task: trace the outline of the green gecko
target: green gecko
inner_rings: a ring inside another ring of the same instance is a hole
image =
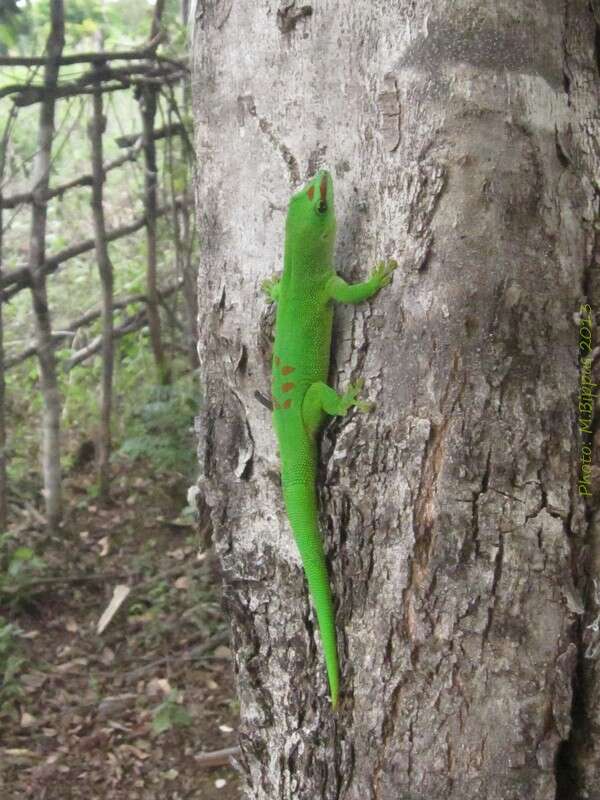
[[[334,614],[325,558],[319,531],[316,485],[317,461],[317,435],[327,415],[345,415],[352,406],[363,412],[372,410],[373,404],[358,399],[363,386],[362,379],[350,384],[341,396],[325,382],[328,378],[333,316],[333,300],[346,303],[358,303],[371,297],[391,281],[393,270],[398,266],[395,261],[379,262],[366,282],[350,285],[335,273],[333,265],[336,226],[332,179],[330,173],[322,169],[290,201],[287,215],[283,274],[281,280],[271,279],[264,281],[261,288],[277,306],[272,372],[272,419],[279,445],[283,496],[289,522],[300,553],[310,593],[316,612],[327,671],[332,707],[336,708],[339,700],[340,682]]]

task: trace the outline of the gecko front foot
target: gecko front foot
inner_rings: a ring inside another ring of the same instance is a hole
[[[397,260],[391,259],[392,260],[378,262],[372,271],[370,280],[380,289],[391,283],[393,270],[394,271],[398,266]]]
[[[346,390],[339,400],[341,400],[341,404],[344,408],[344,413],[346,413],[350,407],[354,406],[359,412],[367,413],[373,411],[375,408],[375,403],[370,401],[360,400],[358,398],[364,387],[364,378],[359,378],[354,382],[349,384]]]

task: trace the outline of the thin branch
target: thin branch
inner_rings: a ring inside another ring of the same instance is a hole
[[[61,56],[57,63],[61,66],[83,63],[104,63],[111,60],[127,60],[151,57],[155,55],[155,50],[164,38],[164,33],[159,33],[155,38],[136,49],[103,53],[81,53]],[[16,57],[0,56],[0,66],[44,66],[47,60],[42,57]]]
[[[103,136],[106,126],[106,118],[103,111],[102,95],[99,91],[94,94],[93,103],[93,116],[88,129],[91,142],[91,155],[93,180],[92,191],[92,207],[96,258],[102,289],[102,371],[100,422],[98,440],[98,463],[99,491],[101,500],[105,502],[109,499],[110,483],[110,456],[112,444],[111,431],[112,398],[114,365],[113,320],[114,309],[113,305],[114,273],[108,250],[104,210],[104,185],[105,175],[103,167]],[[100,67],[94,67],[99,74],[97,88],[100,88]]]
[[[155,141],[160,139],[185,133],[185,126],[181,123],[170,125],[154,130],[153,137]],[[122,136],[115,139],[116,144],[120,147],[129,147],[141,141],[143,137],[143,133],[141,132],[135,134]]]
[[[12,94],[16,94],[12,101],[15,105],[22,107],[41,102],[50,94],[54,100],[65,97],[92,94],[96,91],[92,86],[82,85],[80,81],[75,82],[77,83],[60,85],[48,90],[43,87],[30,87],[22,91],[19,86],[7,86],[0,90],[0,98]],[[143,77],[134,78],[126,76],[113,78],[119,83],[115,84],[110,84],[99,89],[101,93],[116,91],[128,88],[133,85],[154,85],[161,86],[172,81],[178,82],[181,78],[181,74],[173,70],[169,72],[167,71],[155,70],[153,74]]]
[[[98,352],[102,349],[103,337],[98,335],[85,347],[78,351],[65,362],[64,367],[65,372],[68,372],[75,366]],[[126,319],[120,326],[114,328],[113,335],[113,340],[120,338],[125,335],[138,330],[146,326],[148,322],[146,310],[142,310],[135,315]]]
[[[90,324],[100,317],[102,309],[92,309],[66,325],[63,331],[53,331],[53,346],[60,347],[63,342],[72,338],[79,329]],[[6,360],[6,369],[11,368],[35,355],[37,351],[35,345],[31,343],[26,349]],[[143,294],[136,294],[113,300],[113,309],[118,310],[134,304],[147,302],[147,296]],[[180,279],[174,283],[166,286],[159,291],[159,296],[162,300],[177,291],[183,286],[183,281]]]
[[[55,272],[62,263],[74,257],[94,249],[94,239],[88,239],[73,245],[46,259],[43,265],[43,270],[45,275]],[[22,289],[29,286],[29,270],[27,266],[22,266],[4,274],[0,280],[0,288],[3,292],[3,300],[8,300]],[[144,227],[146,223],[145,215],[133,222],[107,232],[106,239],[108,243],[123,237],[130,235]],[[156,216],[166,215],[171,209],[170,205],[156,209]],[[178,199],[178,203],[186,202]]]
[[[67,190],[77,187],[91,186],[93,182],[93,178],[91,174],[86,174],[58,186],[48,191],[44,199],[48,200],[58,196],[62,196]],[[142,143],[140,141],[135,143],[123,155],[106,164],[103,168],[103,172],[105,176],[110,171],[119,167],[126,162],[135,160],[140,152]],[[0,200],[0,204],[5,208],[13,208],[23,203],[29,202],[33,202],[33,192],[30,191],[14,195]]]
[[[48,189],[55,114],[54,90],[57,85],[60,59],[64,43],[64,9],[63,0],[50,0],[51,27],[47,43],[47,57],[44,69],[44,85],[46,90],[41,105],[38,138],[38,151],[34,163],[33,188],[35,201],[32,205],[31,227],[29,253],[29,283],[32,298],[43,401],[42,424],[42,460],[47,523],[50,531],[55,529],[61,517],[60,422],[60,395],[58,387],[47,293],[45,267],[47,203],[37,199],[46,194]]]
[[[232,766],[231,759],[240,755],[241,751],[239,745],[208,752],[202,752],[197,754],[193,757],[196,764],[202,768],[210,768],[222,766]]]

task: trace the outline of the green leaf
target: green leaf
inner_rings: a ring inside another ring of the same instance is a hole
[[[30,547],[21,546],[15,550],[12,554],[11,559],[19,561],[27,561],[31,560],[34,556],[34,552]]]

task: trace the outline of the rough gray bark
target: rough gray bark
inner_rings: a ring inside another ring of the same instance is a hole
[[[114,351],[113,332],[114,325],[113,318],[113,267],[109,256],[103,205],[103,186],[105,178],[103,167],[103,144],[102,139],[106,125],[103,109],[102,95],[99,91],[93,95],[93,116],[90,124],[91,156],[93,181],[91,202],[93,215],[95,246],[96,257],[102,289],[102,372],[100,420],[98,443],[98,471],[100,496],[103,501],[108,501],[110,490],[111,418]]]
[[[593,498],[587,507],[583,546],[578,551],[580,580],[585,602],[585,612],[581,620],[581,638],[578,654],[576,692],[573,707],[573,722],[570,739],[561,753],[559,800],[572,797],[596,800],[600,797],[600,512],[600,410],[596,401],[595,417],[591,425],[593,444],[592,488]],[[561,131],[558,148],[582,179],[591,210],[582,219],[586,234],[586,263],[581,283],[584,295],[594,311],[596,326],[600,320],[600,236],[598,230],[600,187],[600,121],[597,114],[600,103],[600,3],[596,0],[591,3],[589,12],[583,1],[566,5],[564,48],[564,79],[569,105],[573,112],[572,124]],[[595,334],[595,365],[593,379],[600,386],[599,339]]]
[[[7,496],[6,429],[6,395],[4,341],[3,332],[3,306],[2,299],[0,296],[0,532],[6,528],[8,500]],[[3,217],[3,210],[0,204],[0,278],[2,271]],[[0,169],[0,181],[4,172]],[[3,154],[0,154],[0,160],[4,161]],[[2,191],[0,186],[0,201]]]
[[[46,516],[49,529],[55,528],[61,517],[60,426],[60,399],[52,337],[50,313],[47,300],[45,262],[47,198],[54,125],[55,98],[54,91],[57,84],[60,57],[64,43],[64,10],[62,0],[50,0],[51,28],[46,47],[47,60],[44,71],[45,97],[41,104],[38,140],[38,147],[34,160],[32,185],[34,198],[32,208],[29,259],[29,270],[36,335],[36,343],[43,398],[42,429],[42,462]]]
[[[587,625],[599,611],[590,593],[590,568],[600,566],[598,528],[578,494],[578,317],[580,303],[600,304],[592,271],[598,257],[593,222],[598,213],[598,66],[593,15],[586,2],[438,0],[386,3],[346,0],[309,5],[197,0],[190,15],[198,172],[196,196],[203,252],[199,272],[199,346],[204,397],[199,426],[201,489],[210,511],[231,616],[242,721],[240,737],[247,798],[422,800],[600,800],[600,702],[595,661],[584,658]],[[358,280],[377,258],[402,255],[392,287],[367,305],[337,309],[332,380],[337,386],[363,374],[377,412],[331,422],[322,439],[320,485],[322,524],[336,603],[345,700],[337,718],[329,711],[325,676],[299,560],[282,510],[270,416],[254,393],[268,394],[270,314],[257,287],[281,263],[285,210],[290,193],[319,166],[333,170],[338,214],[337,268],[347,279]]]

